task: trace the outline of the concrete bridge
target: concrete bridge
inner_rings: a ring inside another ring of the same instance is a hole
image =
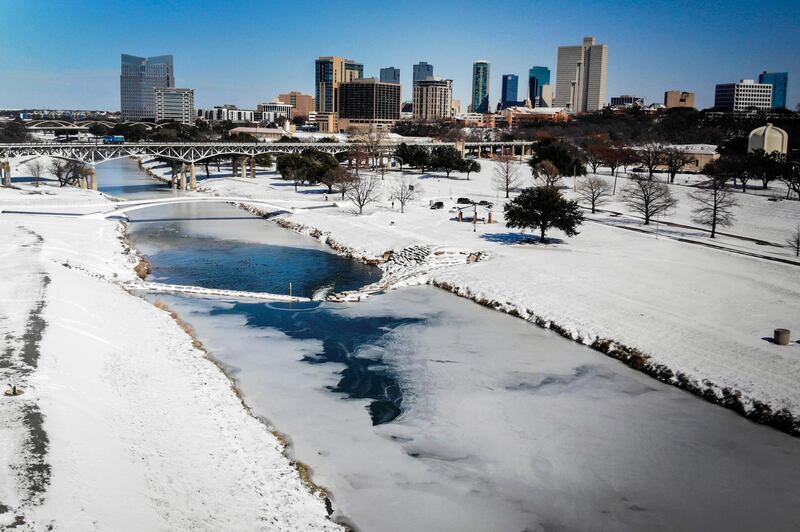
[[[53,205],[47,206],[48,211],[38,210],[30,210],[30,206],[11,206],[0,208],[0,214],[28,214],[62,216],[79,216],[91,218],[108,218],[124,216],[131,212],[156,207],[175,204],[208,203],[223,203],[244,204],[261,206],[276,212],[295,212],[308,209],[323,208],[333,204],[318,202],[302,207],[298,207],[290,204],[296,202],[277,200],[266,201],[245,197],[195,196],[179,196],[169,198],[132,200],[108,203],[60,205]],[[77,208],[81,212],[75,212]]]
[[[333,155],[364,151],[367,144],[351,142],[331,143],[321,142],[247,143],[225,142],[136,142],[117,144],[87,143],[20,143],[0,144],[0,176],[5,184],[10,184],[11,158],[46,156],[85,163],[90,166],[90,177],[91,187],[97,189],[97,183],[95,166],[104,162],[132,156],[156,157],[181,162],[188,167],[188,175],[182,175],[182,188],[194,188],[196,181],[196,164],[211,158],[224,156],[242,159],[233,164],[241,164],[242,174],[249,163],[251,177],[255,176],[255,156],[269,154],[274,155],[300,153],[307,149],[313,149]],[[530,152],[534,143],[527,141],[488,141],[472,142],[468,141],[446,142],[408,140],[406,144],[412,144],[431,149],[438,146],[453,146],[463,154],[474,154],[480,157],[499,153],[518,154],[522,155]],[[387,142],[370,148],[377,157],[390,159],[399,142]]]
[[[195,286],[167,284],[161,283],[142,281],[132,282],[121,283],[122,287],[128,290],[139,290],[151,292],[166,293],[188,294],[203,297],[215,297],[239,299],[252,299],[283,302],[310,302],[311,298],[282,294],[277,294],[262,292],[241,291],[233,290],[208,288]]]

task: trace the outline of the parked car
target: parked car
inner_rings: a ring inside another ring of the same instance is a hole
[[[476,204],[479,206],[489,209],[493,208],[493,203],[486,200],[481,200]]]
[[[437,209],[441,209],[444,207],[444,203],[441,201],[437,201],[432,203],[431,202],[430,209],[436,210]]]
[[[472,200],[468,199],[470,198],[463,197],[461,197],[457,199],[456,203],[459,204],[464,204],[468,205],[473,204]]]

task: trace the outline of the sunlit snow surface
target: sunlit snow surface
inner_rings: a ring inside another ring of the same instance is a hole
[[[248,404],[293,439],[295,456],[312,467],[316,481],[332,490],[337,510],[365,530],[439,530],[634,529],[663,530],[688,529],[792,529],[800,525],[800,441],[762,426],[635,372],[610,359],[521,321],[489,310],[428,286],[393,292],[353,306],[325,304],[319,309],[290,310],[260,303],[236,303],[169,297],[167,301],[192,323],[211,352],[234,371]],[[369,407],[375,399],[356,399],[338,389],[356,364],[351,359],[369,359],[375,378],[359,374],[362,386],[389,381],[397,384],[403,413],[391,422],[373,425]],[[327,345],[345,338],[357,347],[340,362],[326,362]],[[370,338],[359,346],[358,337]]]

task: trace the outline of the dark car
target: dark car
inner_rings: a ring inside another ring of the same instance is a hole
[[[444,207],[444,203],[441,201],[437,201],[432,203],[431,204],[430,209],[441,209]]]
[[[493,203],[486,200],[482,200],[477,203],[478,206],[484,207],[488,209],[490,209],[493,207]]]
[[[459,204],[463,204],[470,205],[474,203],[468,198],[464,197],[463,197],[461,197],[457,199],[456,203]]]

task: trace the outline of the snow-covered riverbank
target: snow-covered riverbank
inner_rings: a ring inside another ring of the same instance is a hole
[[[13,382],[25,391],[21,396],[1,397],[0,408],[0,528],[17,523],[22,529],[111,530],[335,530],[342,528],[329,521],[323,496],[312,491],[283,451],[283,443],[244,407],[225,375],[194,343],[170,314],[123,290],[117,281],[134,281],[137,258],[125,245],[123,227],[115,222],[74,217],[3,214],[0,218],[3,281],[0,285],[0,334],[4,339],[0,369],[3,384]],[[101,195],[88,191],[23,185],[18,189],[0,189],[0,205],[82,204],[105,201]]]
[[[732,253],[759,250],[759,244],[736,240],[715,239],[714,243],[730,248],[726,251],[682,241],[662,230],[659,235],[628,231],[614,225],[642,227],[633,216],[610,223],[608,215],[590,216],[577,237],[555,246],[530,245],[530,236],[506,229],[502,221],[500,204],[494,208],[495,224],[458,223],[448,209],[459,196],[503,202],[492,185],[493,162],[481,160],[484,170],[470,177],[408,174],[421,192],[403,215],[385,198],[358,217],[346,201],[337,207],[295,213],[285,218],[285,224],[329,242],[354,257],[373,259],[412,246],[449,247],[484,253],[488,260],[439,268],[427,275],[416,275],[413,281],[433,283],[483,303],[556,330],[567,337],[589,344],[653,375],[762,421],[796,433],[800,416],[800,343],[784,347],[766,341],[776,326],[800,330],[800,267]],[[322,187],[302,187],[299,193],[272,171],[261,171],[256,179],[225,177],[218,178],[201,179],[200,188],[207,193],[269,199],[317,200],[326,193]],[[777,207],[765,198],[743,198],[740,215],[742,237],[777,239],[783,226],[788,231],[800,218],[800,202],[783,202]],[[788,250],[774,247],[762,252],[763,256],[790,257]],[[445,210],[428,210],[430,200],[444,200]],[[706,235],[696,230],[689,237],[702,244],[710,241]],[[687,211],[685,204],[678,210],[675,221],[684,223]],[[676,187],[676,193],[684,198],[686,187]],[[530,183],[526,166],[519,173]]]

